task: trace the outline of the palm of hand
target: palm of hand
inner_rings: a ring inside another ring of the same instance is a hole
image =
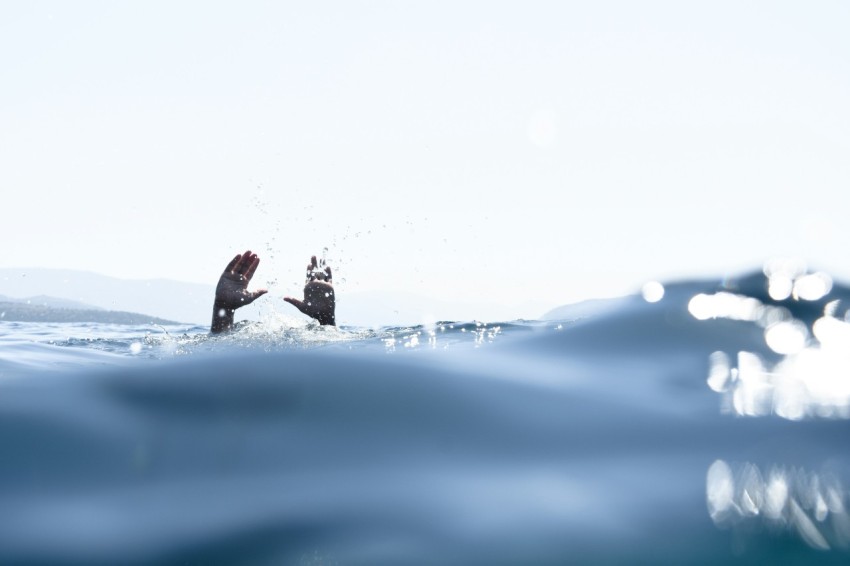
[[[304,290],[304,313],[320,321],[328,315],[333,316],[335,309],[335,298],[333,288],[331,284],[323,281],[313,281],[306,284]]]
[[[324,267],[324,259],[320,267],[314,255],[307,267],[307,281],[304,288],[304,301],[289,297],[283,299],[292,304],[303,313],[317,320],[323,325],[335,325],[335,295],[332,283],[332,273],[330,267]]]
[[[235,309],[252,302],[252,294],[247,291],[248,281],[244,276],[233,273],[223,273],[219,281],[216,290],[216,301],[221,307],[226,308]]]
[[[259,263],[259,258],[249,250],[243,254],[237,255],[225,269],[220,278],[216,288],[215,305],[219,308],[234,310],[242,306],[248,305],[260,296],[266,293],[265,288],[252,292],[248,291],[247,287]]]

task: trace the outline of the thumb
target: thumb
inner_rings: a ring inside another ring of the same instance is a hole
[[[241,298],[241,304],[238,306],[246,306],[250,304],[255,300],[267,292],[267,290],[262,289],[253,292],[243,291]]]
[[[296,307],[300,311],[306,315],[305,307],[306,309],[305,304],[300,300],[290,297],[284,297],[284,301],[289,303]]]
[[[266,289],[259,289],[249,294],[250,297],[248,303],[252,302],[268,292],[268,290]]]

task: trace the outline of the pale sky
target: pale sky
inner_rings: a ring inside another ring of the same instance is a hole
[[[840,280],[850,281],[850,2],[455,2],[20,2],[0,1],[0,184],[2,207],[0,267],[78,268],[123,278],[167,278],[213,284],[232,255],[249,247],[263,258],[255,281],[278,294],[298,293],[307,257],[327,247],[341,293],[381,289],[404,290],[440,299],[518,304],[530,299],[553,305],[637,290],[646,280],[735,274],[776,256],[802,257]]]

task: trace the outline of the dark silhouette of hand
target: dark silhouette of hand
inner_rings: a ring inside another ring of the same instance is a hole
[[[332,272],[330,267],[326,266],[323,259],[320,266],[316,256],[312,256],[310,262],[307,266],[307,277],[304,289],[304,299],[300,300],[292,297],[284,297],[285,301],[291,303],[303,313],[315,319],[322,325],[335,325],[335,295],[332,283]]]
[[[237,254],[229,263],[222,274],[216,287],[211,332],[218,333],[229,329],[233,324],[233,316],[236,309],[249,304],[267,292],[264,288],[251,292],[247,288],[260,262],[258,256],[249,250],[242,254]]]

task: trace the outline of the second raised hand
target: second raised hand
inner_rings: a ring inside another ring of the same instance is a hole
[[[332,269],[322,260],[320,265],[315,255],[307,266],[306,283],[303,292],[304,300],[284,296],[284,300],[299,309],[302,313],[315,319],[322,325],[335,325],[335,295],[332,283]]]

